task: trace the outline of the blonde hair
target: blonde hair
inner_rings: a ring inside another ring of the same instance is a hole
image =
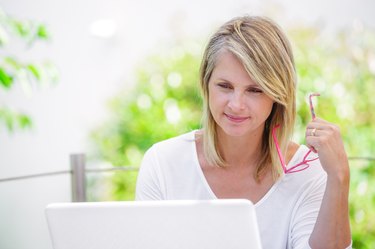
[[[200,84],[204,106],[202,122],[203,132],[203,147],[205,158],[209,164],[224,167],[226,164],[218,149],[218,141],[216,127],[216,123],[211,113],[208,101],[209,97],[208,84],[217,59],[220,52],[224,50],[229,51],[235,55],[242,63],[251,78],[261,87],[265,94],[275,102],[273,106],[272,111],[266,122],[262,140],[261,153],[257,165],[257,169],[254,176],[257,181],[262,174],[270,165],[274,181],[278,178],[282,172],[276,148],[272,136],[272,130],[278,123],[281,127],[277,130],[277,136],[282,153],[285,157],[288,143],[292,136],[295,118],[296,108],[295,101],[296,81],[296,76],[293,56],[291,46],[286,36],[278,25],[268,18],[256,16],[245,16],[235,18],[226,23],[222,26],[212,35],[206,47],[202,60],[200,71]]]

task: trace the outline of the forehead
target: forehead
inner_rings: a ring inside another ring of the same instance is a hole
[[[223,50],[218,52],[216,59],[214,68],[211,76],[210,81],[221,79],[224,79],[233,83],[240,83],[248,85],[250,84],[252,85],[256,84],[251,78],[251,77],[245,68],[242,62],[231,52],[227,50]]]

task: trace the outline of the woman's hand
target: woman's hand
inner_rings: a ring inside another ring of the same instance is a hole
[[[347,157],[341,135],[339,127],[324,120],[319,118],[316,118],[307,125],[306,134],[306,140],[307,146],[314,151],[318,153],[321,164],[323,168],[327,173],[328,177],[334,176],[339,177],[339,179],[349,181],[349,166]]]
[[[337,126],[319,118],[314,118],[308,125],[306,131],[306,143],[311,149],[318,153],[321,164],[323,168],[327,173],[327,180],[326,187],[318,217],[312,233],[310,237],[309,243],[312,248],[351,248],[351,237],[349,217],[349,206],[348,202],[349,188],[349,180],[350,178],[348,161],[343,142],[341,137],[340,130]]]

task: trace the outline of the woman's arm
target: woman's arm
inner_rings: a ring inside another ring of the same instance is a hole
[[[351,242],[351,236],[349,218],[348,201],[350,176],[348,160],[341,137],[341,135],[338,127],[322,119],[316,118],[307,125],[306,136],[307,145],[319,154],[319,158],[323,168],[327,173],[327,180],[326,187],[321,206],[314,228],[309,240],[309,244],[313,249],[318,248],[346,248],[350,246]]]

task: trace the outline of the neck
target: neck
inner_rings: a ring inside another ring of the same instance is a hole
[[[261,132],[258,131],[243,137],[236,137],[227,135],[224,131],[219,128],[218,133],[219,149],[222,156],[226,163],[232,167],[244,167],[255,166],[261,152],[262,140],[263,131]]]

